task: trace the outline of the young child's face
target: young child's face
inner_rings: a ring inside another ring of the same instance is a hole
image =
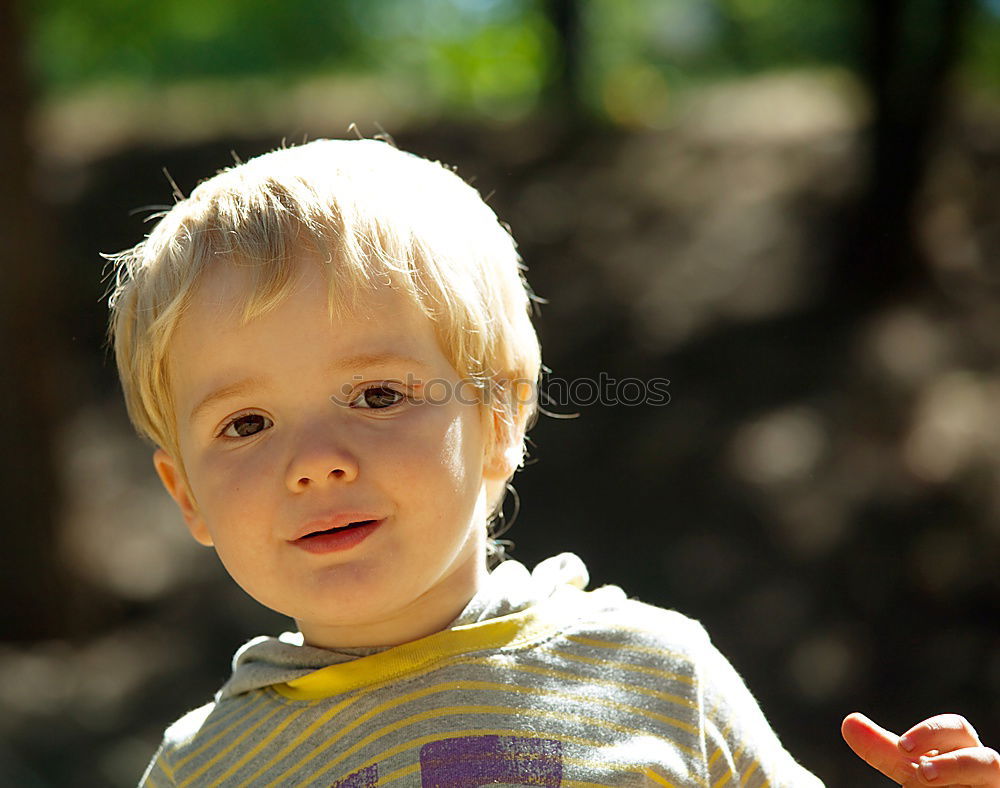
[[[232,577],[262,604],[294,618],[309,644],[323,646],[392,645],[445,627],[473,595],[485,572],[486,477],[493,478],[484,451],[484,427],[479,406],[468,397],[442,397],[447,382],[453,389],[460,379],[439,346],[430,319],[387,286],[371,296],[356,318],[330,321],[324,273],[309,258],[299,261],[294,292],[275,309],[243,325],[238,309],[248,278],[237,266],[222,265],[204,275],[172,341],[169,363],[181,458],[157,450],[155,466],[198,542],[213,546]]]

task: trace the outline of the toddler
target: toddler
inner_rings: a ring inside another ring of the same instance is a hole
[[[258,602],[295,620],[296,632],[251,640],[234,656],[232,676],[210,703],[183,716],[167,732],[141,783],[152,788],[213,785],[434,786],[528,785],[817,786],[821,783],[784,750],[743,682],[695,621],[630,599],[616,586],[587,591],[587,570],[573,554],[558,555],[529,571],[514,560],[486,569],[495,548],[487,528],[521,459],[525,432],[533,419],[541,353],[529,316],[530,298],[513,240],[475,191],[450,170],[377,141],[321,141],[273,152],[220,173],[168,210],[145,241],[117,256],[111,331],[129,414],[137,429],[155,444],[154,467],[197,542],[213,547],[233,579]],[[899,740],[858,715],[845,720],[844,734],[863,758],[898,782],[922,786],[937,763],[937,781],[1000,786],[990,755],[962,718],[934,718]]]

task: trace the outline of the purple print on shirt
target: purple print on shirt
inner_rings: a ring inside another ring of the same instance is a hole
[[[498,784],[559,788],[562,777],[562,744],[556,740],[513,736],[483,735],[450,738],[424,745],[420,752],[421,779],[423,788],[474,788]]]
[[[379,774],[377,765],[373,765],[353,773],[347,777],[334,783],[330,788],[374,788],[378,785]]]

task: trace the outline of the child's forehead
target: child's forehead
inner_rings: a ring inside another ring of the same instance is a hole
[[[287,283],[275,290],[272,280],[273,272],[260,271],[259,264],[236,259],[219,261],[203,270],[192,290],[191,307],[201,318],[222,323],[248,323],[278,307],[288,298],[308,296],[311,301],[325,300],[330,322],[346,327],[363,323],[366,327],[385,319],[399,320],[402,316],[409,323],[433,322],[421,305],[402,287],[388,280],[355,282],[351,288],[332,286],[329,270],[314,254],[303,253],[288,262]]]
[[[438,368],[451,363],[438,338],[434,323],[401,290],[383,283],[364,293],[347,309],[330,312],[328,298],[329,286],[325,273],[301,262],[285,296],[258,315],[245,320],[242,308],[254,279],[240,265],[218,266],[199,285],[171,340],[168,363],[171,379],[176,383],[186,381],[200,390],[205,379],[217,384],[222,378],[271,375],[274,370],[303,370],[323,363],[328,370],[354,370],[360,367],[398,366]]]

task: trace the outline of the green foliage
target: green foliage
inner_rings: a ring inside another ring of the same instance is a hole
[[[44,88],[63,90],[102,80],[123,79],[154,84],[206,76],[217,77],[269,75],[277,77],[365,63],[363,22],[358,13],[364,4],[333,0],[298,0],[281,4],[267,0],[167,0],[158,3],[135,0],[37,0],[30,9],[31,30],[30,49],[34,66]]]
[[[773,69],[851,64],[857,57],[858,4],[817,0],[653,0],[590,0],[585,4],[588,53],[584,78],[593,108],[621,122],[655,125],[668,119],[676,97],[702,82]]]
[[[976,6],[969,25],[961,66],[962,78],[966,84],[995,93],[1000,91],[1000,0],[985,0]]]
[[[29,51],[41,88],[48,93],[72,91],[86,85],[114,80],[153,85],[203,78],[264,77],[280,80],[308,74],[354,71],[385,74],[412,87],[418,93],[463,107],[518,111],[529,107],[541,91],[553,37],[535,0],[299,0],[282,3],[265,0],[171,0],[155,3],[133,0],[38,0],[29,7]]]
[[[42,89],[49,94],[114,79],[153,85],[200,78],[264,77],[278,81],[308,74],[360,72],[387,76],[423,97],[464,109],[503,114],[528,110],[541,98],[560,41],[547,16],[548,0],[262,0],[34,0],[27,5],[30,27],[29,50]],[[625,120],[647,120],[664,112],[676,93],[703,81],[769,69],[858,64],[867,0],[578,0],[584,25],[580,64],[584,99],[595,111]],[[1000,0],[980,0],[969,28],[963,65],[968,81],[1000,89]],[[918,31],[933,35],[935,26],[920,23],[932,0],[917,0],[908,6]]]
[[[460,108],[489,111],[493,114],[523,111],[531,107],[539,95],[549,68],[548,55],[552,48],[552,32],[534,0],[382,0],[370,21],[371,45],[381,53],[382,68],[396,78],[412,84],[415,90],[435,97]]]
[[[695,78],[743,73],[778,68],[835,64],[848,66],[856,57],[859,21],[856,3],[832,3],[827,0],[715,0],[634,0],[624,3],[614,0],[591,0],[587,3],[589,36],[595,62],[608,68],[627,61],[645,60],[684,71]]]

